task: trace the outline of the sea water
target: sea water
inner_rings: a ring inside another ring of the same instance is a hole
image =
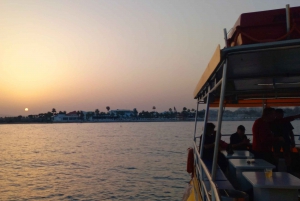
[[[190,177],[186,171],[187,148],[191,146],[194,133],[194,122],[145,122],[143,123],[80,123],[58,124],[26,124],[0,125],[0,200],[101,200],[105,201],[112,200],[181,200],[185,188]],[[252,122],[224,122],[222,133],[233,133],[238,125],[243,124],[246,128],[246,133],[251,133]],[[196,136],[200,135],[203,125],[198,122]]]

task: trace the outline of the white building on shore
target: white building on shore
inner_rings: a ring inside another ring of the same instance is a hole
[[[66,114],[58,114],[53,117],[53,122],[71,122],[78,121],[82,120],[78,117],[78,115],[76,111],[71,112]]]
[[[70,122],[89,121],[101,121],[104,119],[116,117],[120,117],[121,118],[126,119],[130,118],[134,116],[134,112],[132,110],[116,109],[118,110],[113,110],[109,111],[109,115],[95,116],[94,112],[88,112],[82,111],[82,117],[75,111],[65,114],[58,114],[54,116],[53,117],[53,122]]]
[[[119,116],[123,118],[129,118],[133,116],[134,114],[132,110],[118,109],[116,110],[110,110],[109,112],[111,116]]]

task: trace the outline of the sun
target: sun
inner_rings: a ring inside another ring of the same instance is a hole
[[[25,108],[26,113],[29,109],[27,108]]]

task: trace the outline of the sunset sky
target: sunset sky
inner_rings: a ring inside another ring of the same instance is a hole
[[[300,0],[246,0],[147,0],[100,0],[96,1],[82,0],[53,0],[49,1],[35,0],[0,0],[0,116],[37,114],[55,109],[69,112],[76,110],[93,111],[97,109],[104,112],[107,105],[112,109],[131,109],[135,108],[139,111],[146,110],[150,111],[154,105],[159,113],[175,106],[179,112],[184,106],[190,109],[196,108],[196,102],[193,98],[193,91],[217,45],[224,46],[223,33],[223,28],[230,30],[241,13],[283,8],[289,3],[291,7],[300,6]],[[29,108],[28,113],[23,110]]]

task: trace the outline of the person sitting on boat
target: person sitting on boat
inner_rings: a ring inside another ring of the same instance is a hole
[[[209,159],[209,160],[213,158],[214,147],[215,143],[215,136],[214,132],[215,126],[213,123],[207,123],[206,126],[206,133],[203,148],[202,158],[205,159]],[[202,138],[201,139],[202,141]]]
[[[295,147],[295,143],[293,130],[294,128],[290,122],[291,121],[280,123],[284,116],[284,111],[281,109],[276,109],[275,112],[275,120],[271,123],[271,128],[274,134],[274,136],[278,137],[282,137],[284,138],[284,142],[279,142],[274,144],[273,147],[275,159],[278,160],[280,156],[280,152],[282,148],[283,154],[287,168],[288,171],[290,171],[291,161],[291,154],[290,149],[291,147]]]
[[[272,149],[273,144],[277,142],[282,142],[285,140],[281,137],[274,137],[274,136],[270,128],[270,124],[275,120],[275,109],[273,108],[265,108],[263,111],[262,117],[256,120],[255,121],[252,128],[253,137],[253,141],[252,148],[255,158],[260,158],[265,160],[275,165],[276,165],[276,163],[273,156]]]
[[[250,146],[251,146],[250,141],[245,134],[245,127],[243,125],[239,125],[237,128],[237,129],[236,133],[232,134],[230,137],[230,143],[231,147],[235,150],[249,150]]]
[[[215,140],[216,136],[215,125],[212,123],[207,123],[206,126],[206,133],[204,141],[203,151],[202,155],[202,159],[207,160],[213,160],[214,154]],[[218,153],[218,163],[221,169],[225,172],[227,168],[227,164],[228,164],[226,159],[222,154]],[[226,142],[219,140],[221,141],[220,146],[223,146],[227,144]],[[201,139],[202,141],[202,138]]]

